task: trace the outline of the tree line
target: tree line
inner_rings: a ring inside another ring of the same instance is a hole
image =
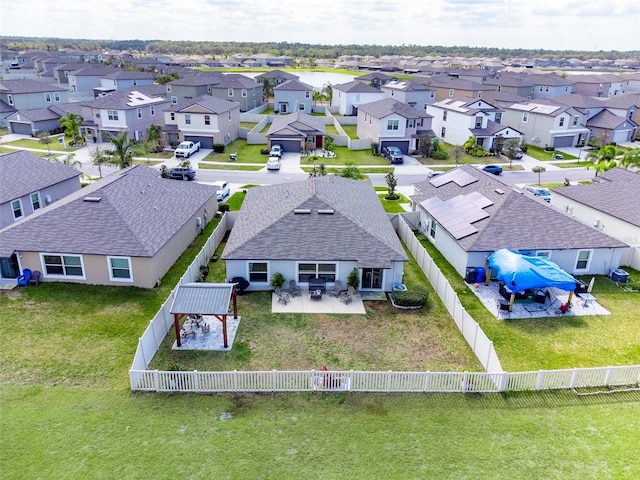
[[[103,50],[121,50],[151,54],[184,55],[197,55],[213,57],[226,57],[236,54],[252,55],[261,53],[298,58],[337,58],[343,55],[371,55],[377,57],[388,55],[404,55],[420,57],[437,56],[468,57],[496,57],[503,60],[508,58],[519,57],[598,59],[617,59],[640,55],[640,51],[580,51],[485,47],[421,45],[377,45],[373,44],[323,45],[294,42],[227,42],[144,40],[103,40],[0,36],[0,41],[9,47],[18,50],[37,49],[55,51],[62,48],[66,48],[86,51]]]

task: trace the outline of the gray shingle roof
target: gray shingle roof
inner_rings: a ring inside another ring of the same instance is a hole
[[[137,257],[152,257],[184,226],[187,221],[215,195],[217,188],[209,185],[165,179],[161,178],[157,170],[144,166],[133,166],[115,173],[73,194],[6,228],[0,232],[1,257],[14,251],[25,251],[106,255],[119,255]],[[83,201],[88,196],[101,198],[99,202]]]
[[[565,95],[553,97],[554,101],[561,104],[578,108],[582,110],[590,108],[606,108],[606,105],[602,102],[593,97],[585,95],[577,94],[567,94]]]
[[[271,125],[266,135],[268,137],[272,135],[276,135],[286,129],[291,130],[290,133],[297,137],[300,136],[305,136],[311,133],[324,135],[326,132],[325,125],[323,121],[317,117],[299,111],[291,114],[275,116]]]
[[[103,76],[103,78],[120,80],[137,79],[153,79],[153,74],[147,72],[143,72],[127,70],[120,70],[108,74]]]
[[[132,89],[118,90],[88,102],[82,102],[83,106],[100,109],[110,109],[127,110],[134,109],[140,106],[145,106],[167,102],[166,98],[158,97],[144,93],[142,88],[138,87]],[[146,97],[154,101],[150,103],[144,103],[143,105],[136,103],[131,103],[137,98],[144,98]]]
[[[391,98],[386,98],[384,99],[361,105],[357,108],[361,111],[368,113],[374,117],[380,119],[392,114],[397,114],[405,118],[410,119],[429,118],[432,116],[422,111]]]
[[[19,115],[24,118],[33,122],[59,119],[62,115],[57,112],[51,107],[43,108],[24,110],[19,110]]]
[[[327,261],[357,261],[360,267],[388,268],[392,261],[407,261],[407,257],[397,236],[370,183],[352,180],[336,176],[326,176],[299,182],[272,185],[248,190],[247,195],[221,258],[228,260],[236,259],[240,260],[253,259]],[[295,214],[294,209],[309,209],[311,213]],[[318,210],[333,210],[334,214],[321,214]]]
[[[313,87],[309,85],[294,79],[292,79],[285,82],[275,87],[274,86],[274,90],[290,91],[312,91]]]
[[[380,90],[372,86],[360,81],[353,81],[343,84],[338,84],[333,86],[333,89],[336,90],[349,93],[380,93]]]
[[[46,160],[27,151],[18,151],[0,156],[0,199],[0,203],[5,203],[9,201],[40,190],[80,175],[80,172],[60,163]]]
[[[46,92],[67,91],[66,88],[40,81],[29,79],[0,79],[0,86],[4,87],[6,93],[17,94],[22,94]]]
[[[609,248],[622,247],[626,245],[552,208],[542,201],[515,191],[499,181],[494,176],[468,165],[458,167],[479,180],[462,188],[454,182],[449,182],[439,187],[434,187],[428,180],[414,185],[418,194],[411,198],[417,203],[435,196],[445,201],[461,195],[479,192],[493,204],[484,208],[490,216],[471,224],[479,231],[456,241],[466,251],[493,251],[503,248],[526,250],[592,248]],[[447,174],[436,178],[443,180]],[[499,194],[496,189],[502,190],[504,194]]]
[[[599,182],[586,185],[579,185],[552,189],[553,192],[634,225],[640,227],[640,174],[620,168],[615,168],[598,175]]]
[[[629,127],[633,127],[637,126],[633,121],[627,118],[618,116],[612,113],[607,110],[603,110],[589,119],[586,126],[591,128],[614,129],[621,125],[621,124],[626,123]]]
[[[189,110],[193,106],[202,106],[206,111],[200,113],[206,113],[208,112],[216,114],[220,114],[239,107],[240,103],[229,101],[208,95],[203,95],[191,100],[185,100],[169,107],[164,111],[173,111],[177,112]]]

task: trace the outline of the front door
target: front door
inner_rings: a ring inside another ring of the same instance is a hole
[[[382,289],[383,269],[375,268],[362,268],[362,289]]]

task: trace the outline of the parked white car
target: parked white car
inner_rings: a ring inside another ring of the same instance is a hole
[[[272,156],[268,158],[267,166],[267,170],[279,170],[281,165],[280,158],[276,156]]]
[[[230,190],[229,185],[227,181],[218,181],[211,184],[214,186],[218,188],[217,195],[217,200],[220,201],[224,200],[230,194]]]
[[[270,154],[271,157],[275,156],[277,157],[281,157],[282,153],[282,146],[278,144],[274,144],[271,149]]]
[[[550,202],[551,197],[551,193],[547,189],[535,186],[530,186],[528,185],[523,187],[524,190],[533,195],[539,197],[545,201]]]

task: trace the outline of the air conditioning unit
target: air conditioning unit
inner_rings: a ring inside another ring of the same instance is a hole
[[[593,226],[597,228],[600,226],[600,220],[597,218],[596,218],[593,223]]]
[[[49,204],[52,202],[52,197],[50,195],[46,195],[45,197],[45,201],[48,205]]]

